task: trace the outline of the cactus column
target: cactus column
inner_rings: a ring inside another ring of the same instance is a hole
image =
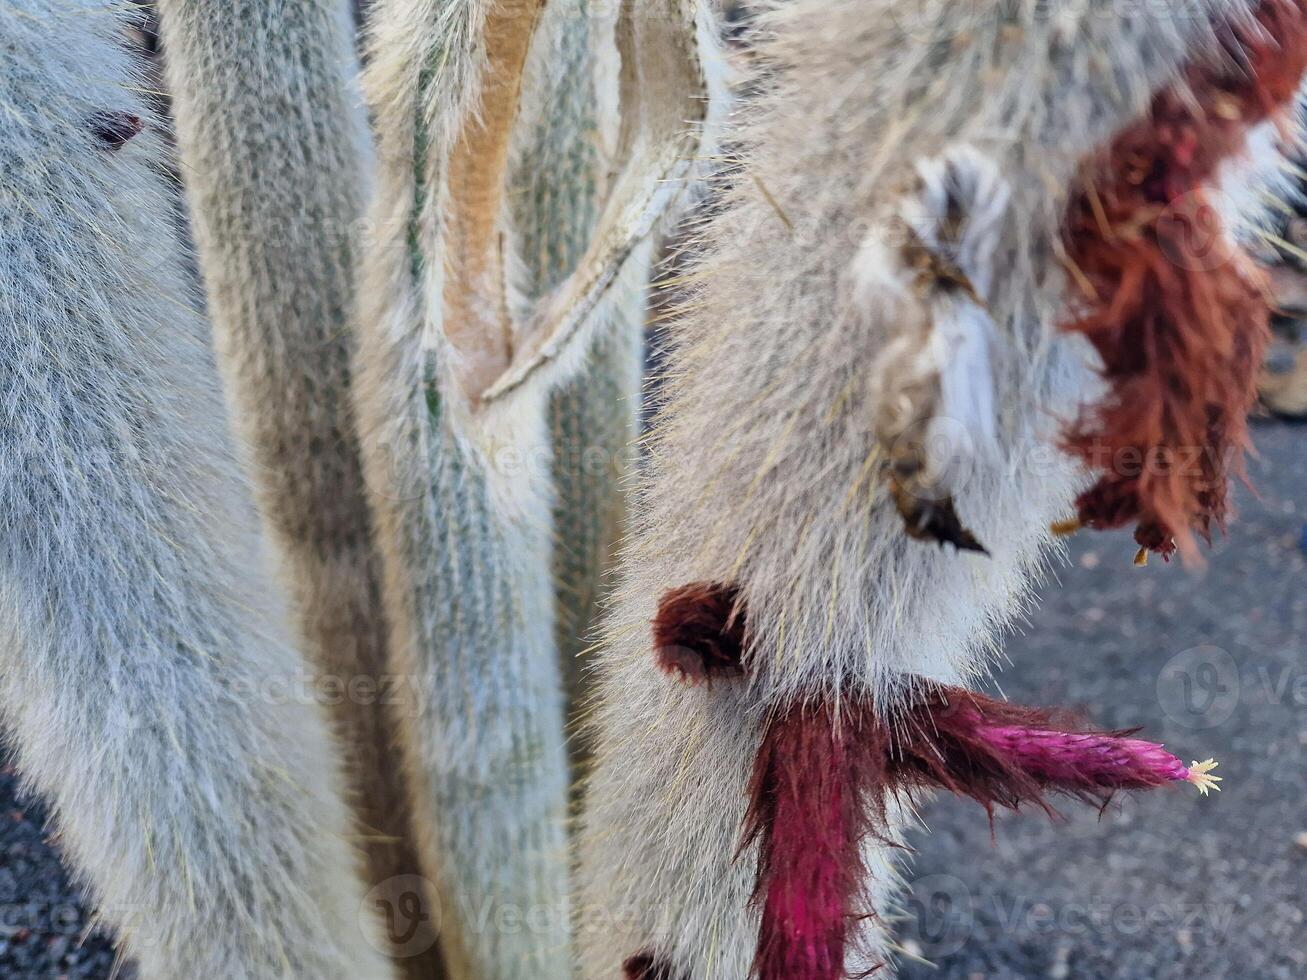
[[[389,701],[403,679],[389,676],[379,579],[349,391],[353,335],[355,258],[369,178],[370,148],[356,77],[351,6],[344,0],[292,3],[252,0],[215,4],[162,0],[159,9],[183,169],[222,367],[242,433],[251,447],[261,507],[281,556],[299,627],[322,692],[330,694],[346,758],[356,816],[356,836],[366,848],[366,881],[389,890],[420,871],[412,845],[407,798],[400,781]],[[429,976],[439,968],[433,953],[406,960],[412,976]],[[398,953],[415,953],[421,944],[410,942]]]
[[[505,254],[497,224],[519,77],[535,23],[534,5],[509,5],[496,16],[481,3],[392,0],[376,9],[368,90],[377,121],[384,170],[374,218],[378,235],[365,260],[358,399],[369,482],[385,559],[385,596],[397,671],[418,681],[404,721],[403,751],[423,853],[436,887],[446,958],[452,977],[486,980],[569,976],[563,705],[554,647],[548,476],[533,470],[531,450],[547,446],[542,417],[522,419],[522,429],[498,444],[468,418],[473,408],[456,366],[483,371],[504,354],[503,311],[492,285],[502,281]],[[498,80],[482,103],[481,50],[494,61]],[[447,257],[442,225],[457,243]],[[495,457],[497,448],[513,451],[516,462]]]
[[[639,347],[640,306],[656,218],[677,195],[668,170],[683,158],[685,124],[701,109],[692,19],[623,3],[625,59],[619,59],[616,25],[579,2],[541,4],[388,0],[375,10],[366,87],[378,132],[383,174],[365,266],[357,395],[370,488],[385,554],[385,590],[395,663],[421,681],[404,726],[404,751],[425,858],[437,881],[448,961],[457,978],[566,977],[571,969],[566,821],[567,778],[559,643],[574,651],[614,521],[613,488],[576,482],[568,449],[601,440],[606,452],[618,455],[630,429]],[[628,87],[652,61],[664,66],[660,86]],[[556,535],[566,533],[579,558],[555,552]],[[650,112],[641,100],[670,90],[676,95]],[[600,112],[600,92],[623,103]],[[559,567],[570,580],[554,587]]]
[[[552,393],[548,408],[554,496],[552,540],[557,649],[574,717],[584,704],[584,658],[624,519],[624,486],[636,431],[644,350],[643,341],[649,247],[631,262],[632,272],[598,314],[605,320],[599,338],[586,353],[579,373]],[[533,51],[543,62],[530,75],[545,82],[532,98],[538,108],[519,125],[512,151],[517,162],[510,177],[509,196],[522,293],[528,302],[540,303],[572,274],[587,251],[603,201],[608,165],[597,87],[618,88],[617,74],[607,75],[599,49],[603,22],[592,16],[588,0],[565,0],[553,6]],[[572,759],[582,762],[579,733],[571,727]]]
[[[127,23],[119,3],[11,0],[0,7],[0,104],[0,271],[0,387],[5,423],[0,429],[0,716],[27,784],[49,800],[64,850],[143,980],[218,976],[251,980],[385,980],[391,973],[356,873],[334,746],[320,708],[291,695],[309,667],[289,637],[286,610],[228,428],[210,341],[173,224],[174,199],[160,176],[164,151],[118,36]]]
[[[594,773],[587,788],[578,897],[588,929],[578,937],[584,980],[830,980],[865,975],[891,956],[882,912],[895,882],[893,845],[910,817],[892,792],[901,734],[930,684],[962,688],[984,673],[1005,623],[1022,608],[1052,542],[1048,524],[1066,514],[1086,477],[1059,448],[1059,421],[1090,389],[1078,345],[1058,333],[1067,311],[1084,305],[1060,236],[1080,165],[1148,112],[1152,94],[1180,76],[1190,52],[1227,50],[1219,25],[1243,3],[1070,12],[1051,20],[1026,4],[927,4],[909,19],[892,0],[791,0],[755,34],[749,99],[732,119],[739,164],[700,233],[687,311],[672,327],[666,409],[659,415],[600,662]],[[1094,764],[1047,765],[1067,744],[1152,757],[1147,747],[1101,744],[1078,735],[998,723],[983,735],[1014,752],[1037,782]],[[928,446],[956,466],[951,499],[908,491],[932,488],[934,456],[913,459],[913,427],[944,436]],[[932,782],[975,796],[984,753],[951,755]],[[925,542],[930,525],[920,517],[969,528],[988,554]],[[1134,785],[1208,775],[1165,760]]]

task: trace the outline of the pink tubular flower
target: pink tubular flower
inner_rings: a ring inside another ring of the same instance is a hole
[[[1059,793],[1102,805],[1118,790],[1147,789],[1187,780],[1205,794],[1218,788],[1212,760],[1187,766],[1159,745],[1131,737],[1132,733],[1085,730],[1046,710],[1016,705],[970,691],[921,682],[905,713],[888,722],[865,700],[848,696],[837,708],[829,701],[794,705],[772,717],[755,759],[743,846],[756,846],[758,863],[754,899],[762,914],[753,974],[761,980],[844,980],[848,945],[856,941],[858,921],[874,913],[867,903],[863,847],[868,839],[888,838],[886,812],[890,797],[936,786],[977,800],[991,815],[996,806],[1015,810],[1025,803],[1052,812],[1049,797]]]
[[[1158,744],[1109,733],[1055,731],[1007,726],[982,726],[977,727],[977,736],[992,745],[995,751],[1006,753],[1025,771],[1051,784],[1068,787],[1083,786],[1086,790],[1105,789],[1144,789],[1179,781],[1191,781],[1205,795],[1212,789],[1219,789],[1220,778],[1208,774],[1216,762],[1193,763],[1188,767]]]
[[[994,806],[1015,809],[1024,803],[1052,810],[1047,798],[1059,793],[1102,805],[1118,790],[1151,788],[1182,781],[1191,782],[1206,796],[1220,779],[1209,774],[1216,762],[1193,763],[1188,767],[1157,744],[1131,737],[1132,731],[1091,731],[1047,710],[1016,705],[957,688],[934,687],[917,701],[894,733],[890,779],[905,787],[933,785],[973,798],[992,813]]]

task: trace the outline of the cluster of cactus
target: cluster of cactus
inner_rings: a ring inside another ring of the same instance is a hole
[[[1089,436],[1167,454],[1193,435],[1183,419],[1220,417],[1217,449],[1238,450],[1264,318],[1239,253],[1225,272],[1229,301],[1202,306],[1190,332],[1166,288],[1130,300],[1165,241],[1157,223],[1182,156],[1188,195],[1254,181],[1242,158],[1307,66],[1307,8],[1289,0],[1213,0],[1116,10],[858,0],[772,0],[745,42],[739,105],[728,121],[717,4],[704,0],[374,0],[361,33],[351,0],[157,0],[181,198],[172,182],[174,149],[122,37],[141,13],[104,0],[11,0],[0,11],[0,272],[0,526],[5,567],[0,715],[30,786],[50,800],[68,856],[141,977],[502,979],[840,980],[886,963],[893,945],[875,912],[894,885],[894,854],[914,802],[937,787],[995,806],[1217,778],[1148,744],[970,694],[1073,512],[1091,526],[1139,521],[1141,544],[1166,553],[1222,519],[1219,491],[1119,483],[1064,448]],[[636,461],[648,296],[661,241],[699,193],[654,432]],[[1113,373],[1145,329],[1175,350],[1176,363]],[[1155,180],[1122,176],[1111,148],[1126,137],[1158,158]],[[1219,123],[1188,116],[1176,92],[1201,83],[1227,101]],[[1143,383],[1163,369],[1215,379],[1208,387]],[[1132,383],[1131,410],[1172,421],[1140,433],[1119,403]],[[1100,216],[1096,187],[1125,187]],[[1078,213],[1117,223],[1078,233]],[[1109,393],[1097,392],[1090,337]]]
[[[647,288],[660,232],[688,196],[708,96],[695,5],[390,1],[371,5],[363,44],[348,0],[156,4],[168,100],[150,100],[145,67],[123,44],[141,13],[96,0],[33,1],[3,11],[7,151],[14,161],[2,206],[15,249],[4,313],[10,397],[30,402],[6,436],[6,545],[16,581],[3,606],[14,630],[4,702],[23,772],[50,803],[100,914],[144,975],[560,977],[570,973],[568,712],[579,712],[580,661],[623,519],[622,486],[636,430]],[[183,176],[186,223],[169,176]]]

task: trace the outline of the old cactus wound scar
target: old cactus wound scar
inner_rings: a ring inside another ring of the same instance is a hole
[[[958,146],[918,164],[914,189],[903,201],[899,215],[905,244],[895,253],[880,251],[873,242],[864,251],[864,263],[878,262],[885,271],[875,275],[862,268],[864,303],[898,305],[904,332],[876,359],[871,372],[879,403],[873,429],[883,457],[887,491],[909,537],[987,554],[987,549],[959,516],[954,498],[972,459],[996,453],[996,417],[992,354],[998,340],[986,299],[992,283],[992,256],[1008,212],[1009,188],[991,160],[968,146]]]

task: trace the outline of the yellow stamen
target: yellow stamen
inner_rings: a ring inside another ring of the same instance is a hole
[[[1222,781],[1222,777],[1211,775],[1211,771],[1219,765],[1213,758],[1202,762],[1193,761],[1188,768],[1187,780],[1194,785],[1202,795],[1207,796],[1213,790],[1219,792],[1221,788],[1217,784]]]
[[[1134,558],[1133,562],[1136,567],[1147,567],[1149,560],[1149,550],[1145,547],[1140,547]]]

